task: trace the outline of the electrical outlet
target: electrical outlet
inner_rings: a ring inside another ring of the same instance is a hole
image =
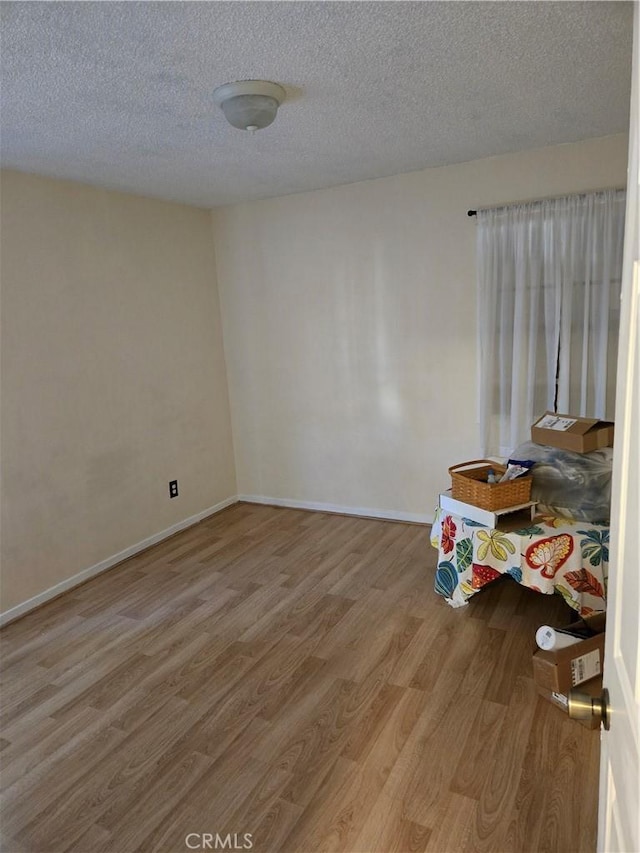
[[[169,482],[169,494],[170,498],[178,497],[178,479]]]

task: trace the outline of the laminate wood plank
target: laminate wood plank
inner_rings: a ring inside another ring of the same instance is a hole
[[[245,696],[239,697],[234,694],[228,695],[213,708],[206,702],[194,704],[200,709],[200,717],[179,742],[183,748],[195,751],[217,761],[228,751],[234,749],[234,743],[239,746],[247,731],[267,730],[268,726],[266,722],[258,717],[259,705],[251,703]]]
[[[493,851],[504,848],[508,825],[507,815],[511,814],[517,793],[529,736],[538,701],[533,681],[519,676],[515,681],[512,694],[500,732],[499,741],[502,748],[494,754],[493,762],[487,770],[478,805],[472,839],[473,849],[480,851]]]
[[[295,565],[306,559],[309,555],[324,556],[323,541],[320,528],[305,521],[295,531],[290,529],[282,528],[278,530],[277,537],[270,537],[269,546],[273,556],[284,561],[288,564]],[[347,524],[336,527],[337,545],[341,540],[349,541]]]
[[[96,778],[100,778],[102,763],[127,736],[123,731],[108,726],[86,727],[69,741],[65,749],[55,753],[3,791],[0,811],[2,830],[24,844],[30,844],[31,840],[17,834],[30,824],[45,836],[49,829],[48,812],[54,802],[81,778],[94,770]],[[71,820],[68,831],[73,832]],[[101,769],[95,772],[97,765]]]
[[[160,654],[169,654],[171,649],[175,647],[184,640],[185,635],[205,634],[211,629],[213,616],[226,606],[231,606],[239,599],[238,591],[218,588],[217,595],[214,601],[204,601],[199,597],[192,600],[184,601],[178,606],[170,608],[160,622],[153,628],[148,628],[138,635],[138,647],[145,655],[154,656]]]
[[[380,590],[370,590],[368,594],[355,602],[345,615],[326,635],[317,652],[318,656],[328,659],[343,655],[347,649],[357,644],[364,637],[368,637],[370,631],[378,629],[380,625],[378,616],[385,609],[384,592]]]
[[[201,562],[206,566],[215,565],[215,570],[221,572],[224,577],[229,577],[232,581],[238,570],[251,566],[256,572],[260,571],[264,557],[274,557],[274,543],[270,540],[277,534],[266,527],[260,535],[245,535],[238,539],[227,541],[213,557]]]
[[[466,658],[466,670],[460,688],[462,694],[472,697],[479,702],[487,691],[487,686],[495,676],[495,671],[499,668],[502,652],[507,636],[507,631],[486,627],[481,636],[476,635],[476,649],[469,649]],[[523,653],[522,662],[526,661],[526,674],[531,674],[532,669],[530,649],[527,644],[526,656]],[[470,620],[471,624],[476,624],[474,620]]]
[[[113,839],[107,831],[94,824],[89,827],[79,838],[72,842],[66,848],[64,853],[75,851],[91,851],[91,853],[98,853],[98,851],[105,851],[105,853],[113,853],[114,849]]]
[[[403,601],[407,593],[412,595],[414,604],[421,606],[421,602],[417,602],[415,594],[416,583],[425,582],[424,569],[424,559],[422,549],[418,553],[414,542],[403,548],[396,555],[390,555],[389,562],[377,576],[373,584],[373,588],[386,590],[396,602]],[[425,618],[422,611],[419,618]]]
[[[594,853],[599,734],[584,728],[535,695],[530,662],[537,625],[569,621],[562,599],[534,594],[508,579],[488,586],[462,610],[452,610],[433,590],[435,555],[423,526],[239,503],[110,570],[6,627],[0,634],[5,728],[0,743],[3,850],[9,853],[140,853],[184,851],[187,832],[252,833],[256,853],[364,853],[404,851]]]
[[[12,743],[7,741],[8,747],[2,757],[2,786],[7,788],[15,784],[32,770],[37,769],[40,773],[47,757],[53,756],[60,757],[60,751],[64,749],[78,730],[83,730],[100,720],[100,712],[94,709],[86,707],[75,708],[75,714],[62,724],[53,719],[49,720],[50,726],[42,728],[42,735],[36,742],[23,740]]]
[[[584,758],[584,748],[581,735],[571,723],[563,718],[563,722],[567,723],[561,739],[560,748],[554,756],[552,772],[548,774],[549,784],[545,801],[545,810],[538,841],[538,849],[542,851],[555,850],[568,850],[577,843],[577,838],[586,836],[591,837],[597,830],[598,796],[597,786],[593,785],[578,795],[572,783],[573,777]],[[581,832],[576,833],[575,828],[570,826],[566,818],[567,811],[581,815],[584,826]],[[598,736],[598,732],[589,732],[593,746]]]
[[[421,622],[402,613],[392,613],[387,620],[379,620],[378,625],[374,623],[362,637],[353,641],[333,663],[332,670],[337,676],[359,682],[370,676],[373,671],[382,683],[387,682],[402,655],[419,629]],[[321,644],[319,654],[323,657],[325,652]]]
[[[138,620],[151,619],[161,619],[168,602],[177,602],[182,598],[190,595],[193,588],[192,578],[188,574],[182,575],[178,572],[167,570],[163,573],[154,573],[153,584],[148,584],[143,593],[137,595],[133,601],[128,601],[124,607],[117,610],[118,615]]]
[[[272,723],[268,735],[260,740],[252,754],[252,758],[276,769],[288,772],[291,776],[291,783],[283,794],[283,798],[299,805],[307,805],[346,742],[351,724],[360,719],[373,699],[369,690],[359,689],[359,685],[340,679],[333,679],[328,684],[327,688],[315,696],[302,698],[298,706],[290,708],[289,712],[276,717]]]
[[[0,630],[0,660],[2,664],[2,684],[11,676],[11,668],[26,660],[27,667],[32,667],[35,659],[33,655],[61,636],[64,642],[69,632],[73,630],[75,626],[84,624],[85,620],[75,613],[67,612],[62,619],[57,615],[53,626],[48,629],[37,630],[31,625],[32,619],[23,618],[18,620],[5,630]],[[26,630],[22,631],[16,630],[26,625]],[[68,602],[65,609],[69,610]]]
[[[244,738],[236,743],[234,750],[222,753],[200,779],[197,785],[184,792],[183,796],[152,831],[148,834],[141,847],[146,850],[172,850],[184,848],[184,839],[189,832],[219,832],[218,828],[225,825],[244,796],[258,786],[267,784],[274,770],[260,761],[251,760],[250,753],[256,739],[265,731],[267,724],[255,719],[246,727]],[[238,832],[250,831],[243,828]]]
[[[433,621],[434,631],[429,640],[428,650],[410,682],[410,686],[420,690],[432,689],[442,675],[447,675],[454,671],[460,673],[460,681],[470,669],[472,659],[484,637],[485,628],[475,620],[455,618],[455,610],[443,610]]]
[[[389,678],[390,683],[400,686],[406,687],[410,686],[415,676],[417,685],[421,682],[421,678],[416,675],[423,662],[433,659],[430,653],[432,640],[439,630],[439,612],[446,616],[445,611],[438,610],[431,619],[422,621],[419,627],[406,648],[397,660],[395,667]]]
[[[598,806],[599,793],[597,781],[600,773],[600,732],[594,731],[585,739],[582,733],[578,739],[579,755],[573,772],[579,774],[584,783],[584,787],[576,784],[573,780],[569,783],[570,793],[575,806],[566,808],[564,801],[559,801],[563,811],[561,819],[565,832],[572,832],[577,846],[579,850],[590,850],[593,845],[593,839],[597,837],[599,804]],[[573,814],[576,807],[582,817],[577,826],[566,819],[566,814]],[[557,725],[557,713],[553,725]],[[555,778],[555,766],[553,775]]]
[[[149,575],[143,570],[129,574],[125,565],[117,566],[110,570],[121,582],[113,587],[109,586],[104,575],[96,577],[95,582],[101,582],[101,588],[96,590],[93,597],[84,589],[85,585],[81,586],[77,596],[82,602],[77,612],[81,617],[88,618],[96,616],[106,616],[112,613],[117,613],[119,609],[123,607],[123,600],[133,607],[138,597],[145,596],[149,590]],[[170,577],[166,567],[161,563],[154,563],[153,581]],[[158,598],[159,603],[163,599]]]
[[[369,818],[356,839],[353,846],[353,851],[367,851],[367,853],[413,853],[422,853],[426,849],[432,830],[412,822],[403,817],[403,804],[402,800],[392,798],[383,791],[376,801],[370,813]]]
[[[277,603],[241,633],[240,639],[246,642],[265,639],[275,633],[282,637],[301,623],[309,623],[326,605],[327,599],[322,589],[316,586],[306,592],[299,590],[280,590]],[[341,600],[334,597],[328,601]]]
[[[290,577],[289,586],[298,586],[302,581],[321,582],[326,593],[356,565],[359,565],[365,545],[371,547],[372,537],[367,534],[367,529],[352,525],[353,519],[340,519],[335,529],[335,539],[332,534],[330,546],[325,539],[315,542],[305,543],[304,550],[301,546],[299,554],[293,554],[287,564]],[[341,517],[333,517],[331,521],[333,526],[334,518],[338,519]]]
[[[258,586],[247,598],[234,604],[221,618],[217,619],[215,624],[211,629],[211,633],[217,637],[225,637],[238,640],[248,628],[259,620],[274,607],[281,603],[285,593],[280,586]]]
[[[130,803],[129,793],[133,784],[155,774],[170,753],[170,748],[182,733],[196,721],[197,709],[173,698],[145,721],[144,726],[124,738],[100,764],[100,774],[85,773],[69,788],[16,833],[18,839],[29,843],[37,850],[64,848],[75,840],[102,816],[108,808],[116,808],[125,800]]]
[[[235,641],[218,654],[211,654],[206,646],[196,660],[195,664],[189,667],[189,673],[182,680],[176,695],[190,702],[206,701],[213,708],[232,688],[242,680],[244,676],[252,667],[254,662],[251,654],[246,654],[242,643]],[[220,640],[224,644],[226,640]]]
[[[319,787],[313,798],[313,804],[306,807],[284,842],[284,848],[290,850],[303,850],[313,853],[329,850],[337,852],[345,849],[353,816],[352,789],[358,789],[362,784],[362,769],[354,762],[338,757],[329,772],[325,774]]]
[[[371,710],[380,717],[380,724],[368,727],[373,735],[367,748],[353,751],[349,742],[326,776],[319,790],[307,807],[287,840],[289,848],[331,851],[348,851],[352,850],[383,789],[389,774],[403,748],[424,703],[424,696],[415,691],[397,688],[400,695],[386,696],[384,703],[375,702]],[[402,818],[401,836],[405,834],[407,829]],[[422,827],[421,837],[426,838],[428,831]]]
[[[322,593],[320,598],[315,601],[311,610],[307,608],[302,612],[298,609],[290,614],[287,624],[287,633],[305,639],[315,638],[319,641],[323,639],[330,630],[341,621],[346,614],[353,606],[353,600]]]
[[[305,557],[295,562],[286,560],[287,576],[280,584],[283,588],[295,588],[304,582],[304,588],[308,589],[323,582],[325,591],[332,585],[325,580],[327,568],[330,556],[319,547],[312,550],[308,550]]]
[[[448,657],[449,663],[457,662],[450,670],[445,667],[438,673],[435,680],[424,693],[425,699],[420,715],[404,748],[390,774],[385,787],[385,792],[390,799],[404,802],[404,816],[421,825],[430,826],[429,820],[443,792],[448,789],[448,785],[463,747],[461,739],[452,734],[459,729],[466,731],[466,727],[460,721],[466,717],[467,725],[473,725],[478,705],[461,691],[465,669],[468,665],[469,655],[464,635],[466,630],[473,639],[476,629],[470,620],[465,620],[463,629],[455,639],[458,649]]]
[[[340,595],[349,598],[360,598],[372,588],[384,589],[388,584],[382,579],[388,574],[389,564],[393,564],[402,546],[406,532],[401,525],[388,525],[388,529],[383,536],[377,540],[375,554],[368,548],[360,548],[360,559],[355,559],[348,573],[341,578],[330,590],[333,595]],[[377,584],[378,579],[382,580],[381,585]]]
[[[128,630],[137,627],[135,620],[130,620],[123,617],[115,617],[110,613],[105,619],[97,618],[85,619],[62,640],[48,642],[45,648],[41,650],[42,657],[35,657],[38,666],[54,671],[63,661],[65,673],[91,656],[104,651],[119,643],[127,634]]]
[[[47,602],[46,606],[38,608],[39,620],[35,624],[33,619],[22,617],[11,623],[11,630],[1,629],[0,634],[4,652],[13,648],[20,647],[34,639],[41,640],[45,634],[51,636],[60,632],[60,617],[76,616],[79,603],[78,596],[78,589],[73,589]]]
[[[106,835],[104,844],[94,844],[92,851],[96,853],[100,850],[109,853],[113,850],[113,836],[117,837],[121,849],[134,850],[146,840],[149,835],[176,807],[192,789],[200,785],[203,777],[213,764],[213,760],[197,752],[189,752],[180,745],[154,774],[152,778],[143,777],[136,789],[131,790],[128,795],[112,805],[99,817],[96,824]],[[136,803],[134,811],[129,807],[132,800]]]
[[[203,525],[194,525],[154,545],[131,558],[131,565],[137,570],[149,566],[155,572],[154,566],[160,563],[165,563],[170,556],[189,547],[195,542],[200,541],[204,535]]]
[[[297,517],[298,529],[292,531],[276,549],[276,554],[294,561],[298,558],[303,558],[310,548],[316,549],[319,545],[326,547],[326,539],[324,535],[327,524],[331,524],[332,532],[332,544],[329,550],[340,549],[346,545],[353,551],[357,551],[358,543],[367,541],[370,528],[365,520],[344,516],[331,516],[325,513],[308,513],[300,511]],[[288,517],[293,521],[294,515]]]
[[[424,621],[430,620],[437,609],[451,608],[442,600],[434,602],[432,598],[432,579],[430,575],[425,576],[423,556],[412,555],[405,558],[398,565],[398,572],[395,580],[385,587],[379,581],[375,588],[383,588],[388,601],[396,608],[401,610],[414,617]]]
[[[18,796],[39,784],[44,788],[39,795],[48,804],[53,792],[64,790],[89,768],[112,750],[115,744],[122,740],[124,736],[142,726],[152,714],[171,700],[172,695],[163,688],[155,694],[138,686],[116,700],[107,713],[99,713],[92,725],[73,726],[74,735],[56,751],[45,750],[45,757],[34,771],[23,776],[3,793],[3,799],[7,804],[11,804],[14,793]],[[185,660],[192,657],[198,638],[189,638],[182,652]],[[67,712],[71,720],[83,709],[82,705],[71,705]],[[60,727],[64,727],[65,721],[62,715],[56,721]],[[172,660],[173,668],[180,662],[179,656],[176,661]]]
[[[532,641],[532,634],[523,630],[519,616],[511,628],[504,631],[504,639],[499,650],[494,666],[485,683],[484,697],[489,701],[509,705],[511,701],[516,680],[523,677],[532,678],[532,665],[531,660],[535,645]]]
[[[166,703],[177,694],[183,683],[184,674],[191,672],[192,663],[204,648],[211,650],[210,639],[205,635],[185,636],[179,643],[175,643],[171,653],[163,656],[158,660],[149,659],[149,669],[146,676],[139,681],[131,685],[127,691],[120,694],[107,710],[102,711],[104,720],[108,720],[111,725],[130,733],[139,728],[158,707]]]
[[[478,806],[477,801],[452,793],[442,801],[425,849],[426,853],[471,853],[475,850],[471,837],[472,828]],[[506,853],[512,848],[495,848],[494,853]]]
[[[79,695],[81,688],[89,689],[103,679],[126,659],[130,658],[142,651],[137,644],[145,632],[139,622],[115,634],[109,631],[102,644],[98,643],[93,652],[89,652],[86,656],[81,653],[85,645],[79,641],[68,657],[62,655],[49,669],[49,683],[60,689],[61,698],[55,707],[49,708],[50,712],[59,711],[61,705],[67,703],[67,697]],[[113,621],[120,622],[115,616]],[[96,634],[102,633],[97,629]]]
[[[280,686],[270,690],[263,700],[259,712],[260,718],[270,721],[285,713],[292,704],[297,704],[304,695],[316,691],[320,683],[326,682],[328,666],[326,661],[312,655],[305,658],[292,673],[290,678]]]
[[[340,580],[348,575],[353,569],[361,564],[362,557],[350,545],[346,545],[335,552],[328,555],[322,554],[313,554],[299,563],[298,568],[294,566],[290,568],[290,579],[285,585],[295,589],[306,590],[318,588],[327,594]]]
[[[562,727],[553,724],[553,717],[558,711],[542,700],[538,700],[524,758],[510,824],[506,831],[505,842],[524,850],[538,850],[540,832],[546,817],[545,811],[548,788],[538,784],[539,778],[551,778],[555,772],[555,765],[560,748]]]
[[[335,542],[330,544],[325,540],[313,541],[307,549],[300,548],[297,554],[292,554],[290,559],[292,578],[295,586],[312,573],[316,578],[321,577],[326,591],[330,591],[331,587],[340,580],[356,565],[360,565],[364,552],[371,544],[371,537],[367,536],[365,529],[353,526],[351,518],[347,526],[342,528]]]
[[[279,796],[289,779],[289,774],[283,771],[273,771],[267,770],[243,800],[240,795],[240,805],[231,809],[228,813],[224,822],[220,823],[222,836],[236,834],[241,837],[244,833],[238,831],[238,827],[252,827],[251,835],[255,835],[255,830],[268,815],[272,814],[279,804],[285,803]],[[295,811],[296,817],[299,817],[299,812]],[[256,849],[261,849],[259,845]]]
[[[284,564],[282,558],[272,556],[257,552],[250,560],[246,560],[243,568],[236,570],[235,566],[232,571],[227,573],[224,577],[228,586],[235,589],[243,589],[248,582],[255,583],[262,586],[277,586],[284,587],[290,578],[290,573],[283,571]]]
[[[349,737],[341,753],[342,757],[353,762],[360,762],[364,761],[379,739],[389,719],[405,694],[404,689],[385,682],[358,726]]]
[[[379,697],[383,689],[384,681],[377,672],[373,672],[360,684],[345,682],[341,697],[334,703],[335,715],[330,726],[323,726],[324,732],[317,732],[317,717],[313,721],[312,726],[305,730],[306,739],[300,752],[298,743],[291,746],[299,751],[299,757],[292,769],[292,779],[282,796],[300,805],[308,805],[315,796],[315,792],[342,751],[349,749],[347,723],[353,721],[351,728],[370,724],[369,720],[376,713],[385,708],[387,696],[381,702]],[[392,737],[383,737],[386,726],[364,762],[372,766],[382,750],[384,760],[388,762],[380,787],[386,780],[389,771],[396,758],[396,747],[399,754],[403,745],[404,729],[395,725],[396,718],[393,711],[391,716],[394,721]],[[402,705],[399,712],[400,718],[405,719],[406,708]],[[327,708],[328,714],[334,709]],[[375,722],[370,728],[376,729]]]
[[[423,826],[401,818],[397,828],[395,842],[387,849],[399,853],[423,853],[427,850],[427,846],[431,836],[431,830]]]
[[[200,563],[224,547],[224,540],[220,538],[211,537],[202,530],[200,530],[199,535],[193,543],[186,543],[185,547],[176,549],[167,557],[165,557],[166,563],[170,566],[183,566],[189,562]]]
[[[434,827],[439,809],[443,791],[449,791],[456,768],[464,750],[464,740],[460,734],[476,724],[480,711],[476,702],[470,701],[467,696],[458,689],[459,681],[455,674],[448,674],[438,679],[435,689],[429,693],[420,724],[420,737],[418,753],[419,760],[413,764],[404,786],[405,816],[412,821],[430,828]]]
[[[306,656],[296,668],[296,660],[300,660],[298,641],[286,637],[272,653],[258,661],[256,668],[238,685],[237,689],[227,693],[221,700],[214,704],[207,695],[201,699],[202,716],[189,733],[188,744],[191,748],[210,756],[218,758],[233,744],[256,717],[267,723],[293,710],[298,715],[306,701],[310,704],[322,685],[327,689],[335,680],[329,677],[322,679],[322,672],[327,663],[316,658]],[[282,655],[282,646],[285,642],[289,650]]]
[[[299,819],[303,809],[287,801],[277,798],[260,818],[252,832],[252,841],[255,849],[261,851],[267,851],[275,853],[300,853],[300,851],[292,851],[286,844],[286,839],[292,828]],[[251,821],[245,818],[244,826],[255,826]]]
[[[36,665],[31,667],[24,666],[19,669],[11,680],[3,680],[2,688],[2,708],[0,712],[0,724],[4,729],[12,720],[21,716],[26,709],[37,704],[47,698],[49,694],[55,694],[56,690],[51,684],[48,672],[46,668]]]
[[[29,698],[5,709],[2,719],[2,730],[5,737],[12,741],[15,732],[23,732],[26,726],[46,725],[47,718],[51,717],[65,702],[67,695],[64,690],[51,684],[46,684],[45,686],[37,689]],[[99,676],[93,674],[86,679],[91,682],[95,681]]]
[[[466,734],[463,750],[449,785],[449,790],[455,794],[459,794],[468,799],[479,800],[486,782],[486,770],[490,767],[499,748],[499,743],[506,714],[505,706],[481,699],[479,712],[474,723]]]
[[[104,710],[110,707],[118,698],[138,683],[144,676],[152,673],[155,667],[149,656],[138,652],[126,657],[104,677],[92,685],[78,697],[79,703],[74,696],[64,705],[54,711],[51,716],[63,715],[69,708],[79,704],[84,704],[99,710]]]
[[[144,655],[149,660],[143,676],[134,682],[124,684],[119,692],[113,696],[113,701],[101,710],[103,721],[126,731],[131,731],[143,722],[156,708],[176,694],[182,684],[183,673],[190,671],[193,660],[206,645],[211,651],[211,639],[205,635],[187,636],[172,645],[170,654],[160,655],[156,660]],[[53,712],[56,719],[62,722],[66,716],[73,713],[78,703],[69,702],[66,706]],[[92,698],[90,693],[85,698]]]

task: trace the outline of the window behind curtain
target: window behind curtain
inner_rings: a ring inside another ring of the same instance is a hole
[[[478,269],[479,366],[479,408],[483,452],[507,455],[529,436],[532,421],[546,410],[613,419],[625,200],[624,190],[607,191],[478,211],[477,247]]]

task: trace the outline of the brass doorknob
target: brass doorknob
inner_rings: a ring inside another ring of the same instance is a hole
[[[608,690],[604,688],[600,696],[593,697],[589,695],[573,689],[569,691],[568,702],[568,713],[571,718],[576,719],[587,719],[594,718],[600,721],[606,731],[610,729],[610,714],[609,695]]]

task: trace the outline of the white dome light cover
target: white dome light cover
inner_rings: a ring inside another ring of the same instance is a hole
[[[283,87],[273,82],[254,80],[247,80],[228,83],[216,88],[213,94],[214,101],[222,110],[225,116],[231,125],[239,129],[252,131],[266,127],[274,121],[279,106],[286,99],[286,93]]]

